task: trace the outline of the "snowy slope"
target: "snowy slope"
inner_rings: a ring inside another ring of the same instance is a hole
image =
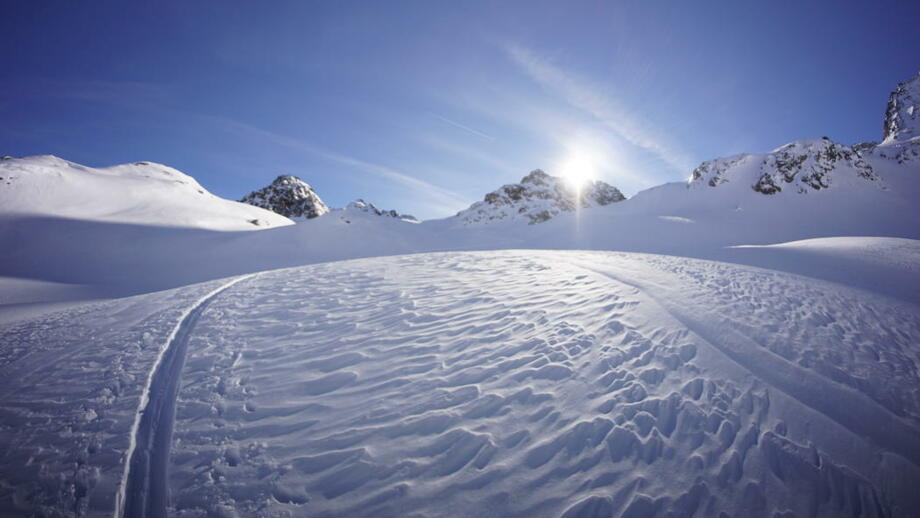
[[[825,138],[795,141],[768,153],[746,154],[708,161],[697,168],[689,181],[658,185],[622,202],[616,189],[596,183],[583,190],[581,200],[565,183],[541,172],[533,172],[520,183],[502,187],[457,216],[414,224],[406,221],[364,203],[291,225],[258,232],[233,233],[163,228],[190,213],[172,209],[177,200],[195,198],[197,225],[201,226],[200,198],[234,210],[246,206],[196,193],[192,179],[167,169],[157,182],[141,173],[161,166],[122,166],[124,173],[90,169],[50,157],[0,161],[0,167],[47,163],[32,176],[50,179],[29,189],[14,187],[16,180],[0,185],[5,195],[0,230],[0,248],[0,290],[10,280],[6,304],[60,300],[69,298],[133,294],[267,269],[352,258],[433,251],[510,249],[584,249],[647,252],[742,262],[844,282],[842,276],[820,264],[826,259],[840,266],[850,262],[846,252],[800,263],[792,259],[803,254],[775,249],[738,249],[742,245],[769,245],[817,238],[848,237],[920,239],[920,138],[909,133],[920,75],[891,93],[898,110],[888,111],[886,126],[898,126],[883,142],[847,146]],[[889,292],[912,301],[918,298],[912,291],[888,282]],[[182,189],[182,196],[140,195],[135,185],[149,185],[153,194]],[[100,192],[120,192],[114,185],[133,187],[116,197],[100,196]],[[72,216],[81,220],[48,219],[47,214]],[[159,221],[160,228],[128,225],[132,221],[146,225]],[[51,283],[63,284],[56,297]],[[42,196],[45,183],[54,196]]]
[[[187,227],[217,230],[248,230],[289,225],[291,221],[274,213],[217,197],[208,192],[191,177],[164,165],[147,162],[141,162],[104,168],[90,168],[49,155],[20,158],[0,158],[0,218],[5,220],[13,216],[38,216],[171,227]]]
[[[46,511],[63,515],[111,516],[122,479],[134,479],[123,500],[132,509],[139,503],[137,487],[168,487],[172,497],[147,509],[182,516],[719,516],[917,516],[920,502],[912,482],[920,477],[920,315],[915,305],[832,284],[764,270],[682,258],[622,253],[523,251],[431,254],[331,263],[263,273],[228,286],[226,280],[82,308],[0,329],[0,443],[5,467],[0,485],[0,510],[4,515]],[[132,440],[165,428],[175,428],[168,453],[154,440],[126,474],[124,460]],[[133,429],[142,394],[152,394],[151,404],[177,407]],[[174,397],[166,391],[155,365],[182,378]]]
[[[874,151],[861,154],[877,179],[867,179],[841,162],[827,174],[829,187],[802,192],[791,187],[769,196],[752,189],[761,174],[762,155],[721,174],[728,180],[711,187],[706,183],[671,183],[641,192],[629,200],[573,212],[561,212],[547,222],[531,225],[523,219],[507,219],[484,225],[469,225],[456,218],[412,223],[357,210],[338,211],[294,225],[254,232],[216,232],[197,229],[173,229],[92,221],[56,220],[32,216],[0,218],[0,243],[16,243],[0,248],[0,276],[49,282],[98,286],[101,296],[139,293],[267,269],[352,258],[434,251],[524,248],[535,249],[584,249],[647,252],[763,264],[758,257],[777,255],[775,251],[745,252],[727,248],[739,245],[766,245],[817,238],[854,236],[920,239],[920,160],[900,161]],[[772,263],[779,268],[796,268],[795,260]],[[52,293],[43,289],[44,300],[56,300]],[[41,300],[24,292],[21,301]],[[821,268],[808,269],[821,276]]]

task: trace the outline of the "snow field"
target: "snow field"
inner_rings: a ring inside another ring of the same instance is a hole
[[[0,478],[0,515],[113,516],[134,424],[145,390],[161,392],[163,384],[145,383],[181,326],[187,349],[175,400],[175,422],[167,411],[153,426],[173,428],[170,452],[152,451],[151,458],[169,469],[151,471],[146,483],[166,485],[169,496],[145,511],[148,516],[767,516],[916,516],[920,502],[911,481],[920,479],[916,453],[920,416],[920,315],[915,304],[835,284],[767,270],[677,257],[605,252],[504,251],[424,254],[320,264],[267,272],[228,288],[225,280],[76,308],[0,328],[0,454],[7,469]]]
[[[246,292],[218,300],[195,329],[178,408],[171,483],[173,515],[310,516],[582,516],[727,515],[911,516],[919,506],[906,481],[920,474],[912,445],[884,442],[891,424],[916,439],[918,401],[914,390],[897,397],[868,381],[881,374],[896,387],[918,387],[916,342],[920,332],[916,307],[833,285],[772,272],[694,260],[632,254],[523,252],[429,254],[318,265],[263,274]],[[670,305],[685,307],[705,323],[726,322],[760,350],[739,359],[726,354],[720,336],[688,329]],[[763,353],[804,379],[804,387],[831,391],[817,398],[772,383],[777,379],[745,361]],[[856,428],[821,402],[889,419]],[[639,278],[645,287],[611,278],[605,270]],[[841,393],[860,398],[857,404],[831,399]],[[825,356],[834,371],[820,367]],[[797,343],[795,355],[782,348]]]

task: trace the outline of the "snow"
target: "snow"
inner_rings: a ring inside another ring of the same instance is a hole
[[[793,253],[784,253],[791,260],[764,262],[765,258],[783,255],[775,249],[758,251],[733,249],[736,245],[767,245],[815,238],[861,236],[920,240],[920,169],[920,159],[901,162],[874,151],[865,153],[863,159],[879,180],[866,179],[840,161],[830,173],[830,188],[802,192],[790,189],[766,196],[750,188],[758,179],[762,157],[726,172],[729,181],[713,187],[703,184],[668,183],[639,193],[629,200],[560,214],[545,222],[533,224],[517,219],[496,220],[487,225],[469,225],[460,217],[414,223],[353,209],[337,210],[305,222],[254,232],[221,232],[198,228],[173,228],[137,224],[4,213],[0,215],[0,242],[17,244],[0,249],[0,276],[84,286],[86,298],[142,293],[275,268],[362,257],[451,250],[538,249],[583,249],[646,252],[755,264],[801,274]],[[30,302],[56,302],[54,292],[32,295]],[[820,264],[807,270],[822,276]]]
[[[84,509],[87,515],[110,514],[139,401],[158,386],[144,386],[170,341],[187,315],[207,301],[187,335],[187,354],[177,397],[167,480],[170,516],[201,516],[228,511],[240,516],[305,515],[446,516],[577,514],[596,508],[618,515],[680,514],[913,516],[920,510],[920,500],[909,482],[920,476],[920,313],[916,304],[826,282],[773,271],[709,261],[635,253],[532,250],[422,254],[327,263],[266,272],[227,287],[223,281],[95,305],[3,329],[0,342],[19,345],[3,363],[18,368],[0,381],[5,462],[26,467],[5,475],[0,511],[15,514],[35,507]],[[86,371],[106,373],[102,377],[76,375]]]
[[[76,218],[80,220],[173,227],[187,227],[217,230],[253,230],[266,227],[290,225],[291,221],[275,213],[217,197],[207,191],[191,177],[172,168],[160,164],[141,162],[104,168],[91,168],[48,155],[20,158],[0,158],[0,206],[5,216],[14,214],[32,217]]]

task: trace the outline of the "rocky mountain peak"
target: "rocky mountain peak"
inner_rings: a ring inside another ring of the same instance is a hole
[[[605,205],[624,200],[625,196],[616,188],[601,181],[588,181],[578,189],[561,178],[550,175],[537,168],[524,177],[520,183],[505,185],[495,191],[486,194],[483,200],[458,213],[456,217],[467,223],[486,223],[498,220],[525,219],[531,224],[545,221],[562,212],[572,211],[578,208],[585,208]]]
[[[884,142],[903,141],[920,135],[920,73],[909,80],[898,84],[897,88],[891,92],[887,106],[884,124]]]
[[[694,170],[689,184],[691,188],[701,186],[716,187],[723,184],[735,182],[748,183],[753,190],[762,194],[771,195],[786,190],[802,193],[830,188],[834,178],[842,174],[850,174],[855,177],[874,181],[879,179],[872,167],[865,161],[858,150],[823,137],[819,139],[802,140],[789,143],[768,153],[758,155],[742,154],[706,161]]]
[[[330,212],[328,206],[323,202],[310,185],[299,178],[291,175],[280,175],[268,186],[248,194],[239,201],[269,210],[292,219],[311,219]]]
[[[362,199],[358,199],[346,205],[346,210],[358,211],[380,216],[389,217],[411,222],[418,222],[418,219],[411,215],[407,214],[401,214],[394,210],[387,210],[379,209],[371,203],[367,202]]]

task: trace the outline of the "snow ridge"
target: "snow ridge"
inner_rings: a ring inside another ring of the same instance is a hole
[[[540,169],[535,169],[523,178],[520,183],[504,185],[499,189],[485,195],[483,201],[477,202],[455,216],[465,223],[487,223],[498,220],[526,219],[531,224],[543,222],[563,212],[570,212],[580,208],[602,206],[625,200],[625,196],[616,188],[601,181],[590,181],[579,187],[572,186],[561,178],[549,175]]]
[[[116,497],[114,517],[119,518],[125,517],[126,507],[128,482],[131,475],[132,460],[137,447],[137,440],[141,422],[150,402],[154,379],[167,353],[174,344],[180,331],[190,316],[216,296],[239,282],[255,276],[257,274],[250,274],[235,278],[210,292],[201,298],[183,312],[174,328],[170,332],[153,365],[148,374],[146,382],[142,391],[136,414],[131,429],[128,448],[125,453],[124,460],[124,469],[121,482]]]
[[[246,195],[239,201],[266,209],[292,219],[310,219],[318,217],[329,212],[329,208],[320,198],[311,186],[296,176],[286,175],[280,175],[270,185]]]
[[[268,211],[218,197],[209,192],[192,177],[166,165],[149,162],[139,162],[100,168],[84,166],[49,154],[19,158],[5,157],[0,160],[0,215],[24,215],[170,227],[200,228],[216,230],[254,230],[264,227],[277,227],[293,224],[290,220]]]

